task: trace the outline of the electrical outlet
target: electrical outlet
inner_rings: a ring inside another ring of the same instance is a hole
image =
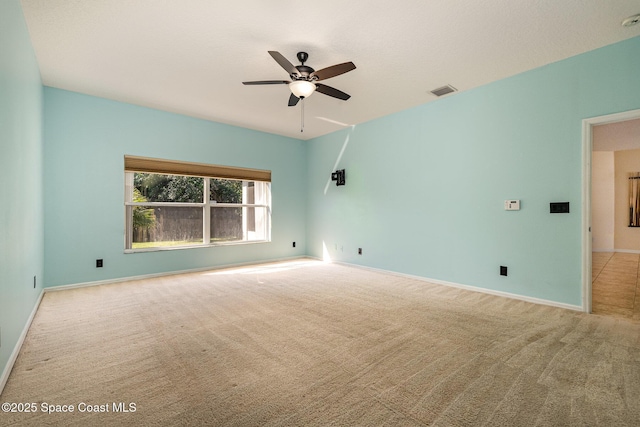
[[[293,248],[297,247],[296,246],[296,242],[294,240],[293,244]]]
[[[34,276],[33,279],[33,286],[35,290],[36,287],[36,276]]]
[[[96,268],[102,268],[103,266],[103,259],[97,259],[96,262]]]
[[[509,275],[507,273],[507,267],[505,266],[500,266],[500,274],[501,276],[505,276]]]
[[[358,248],[358,254],[361,255],[362,255],[362,248]]]

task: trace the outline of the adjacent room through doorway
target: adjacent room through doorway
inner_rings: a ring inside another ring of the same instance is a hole
[[[640,201],[639,193],[640,173],[640,118],[594,125],[592,129],[591,178],[591,221],[592,267],[591,308],[593,313],[640,320],[640,225],[636,219]]]

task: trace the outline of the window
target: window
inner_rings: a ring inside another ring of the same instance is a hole
[[[126,229],[125,249],[133,251],[146,250],[158,250],[163,248],[270,241],[270,171],[265,171],[125,156],[125,195]]]

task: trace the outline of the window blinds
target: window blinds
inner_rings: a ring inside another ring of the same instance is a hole
[[[197,163],[143,157],[129,156],[124,156],[125,171],[132,172],[139,172],[180,175],[241,180],[271,182],[271,171],[267,170],[253,169],[225,166]]]

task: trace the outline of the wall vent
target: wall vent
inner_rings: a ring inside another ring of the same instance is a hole
[[[457,91],[457,89],[456,89],[450,85],[446,85],[441,87],[440,87],[431,91],[431,93],[439,97]]]

